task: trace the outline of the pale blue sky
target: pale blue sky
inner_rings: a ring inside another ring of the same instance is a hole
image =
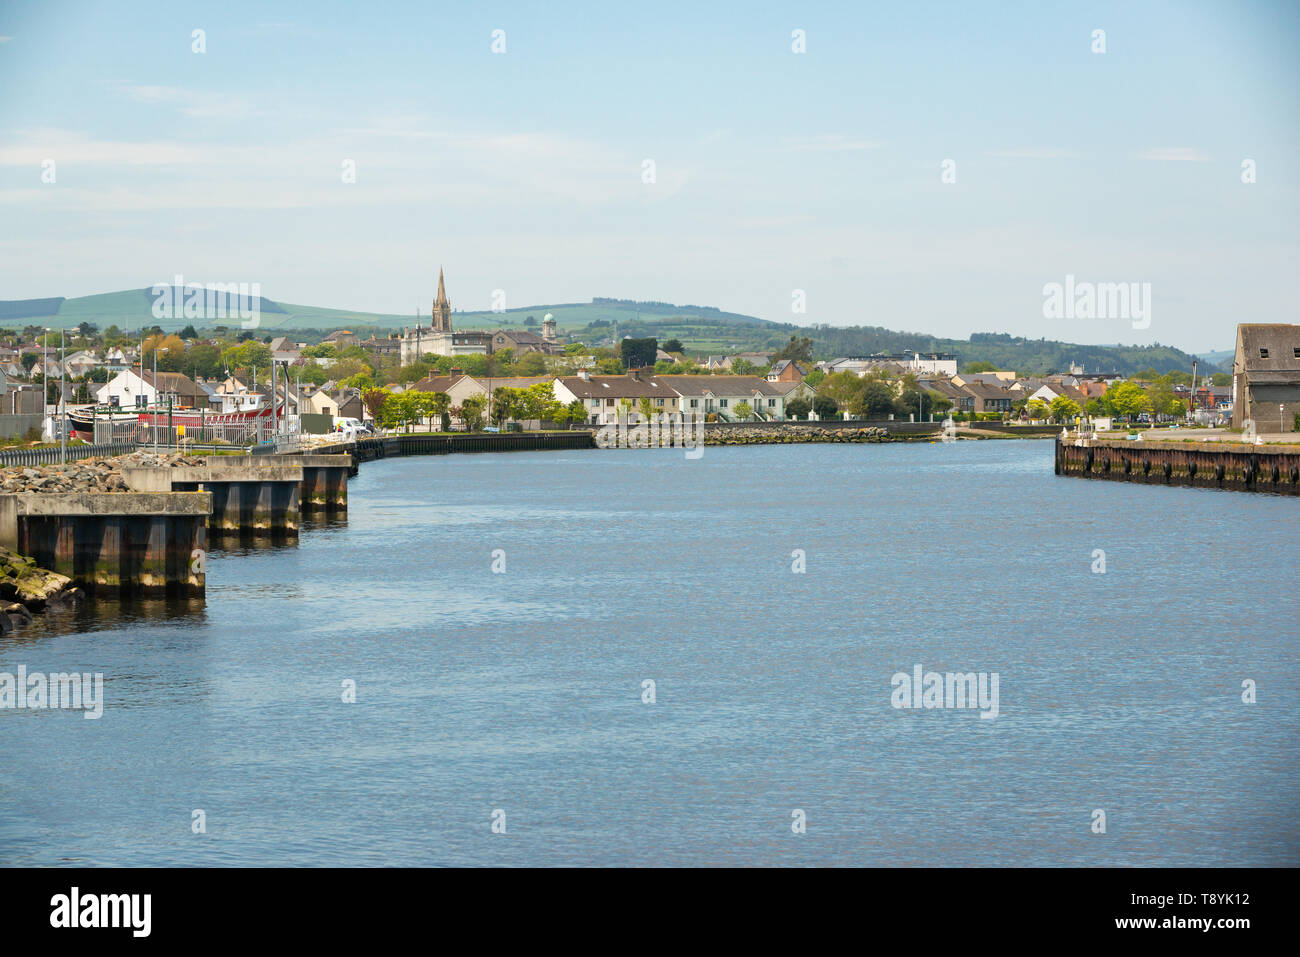
[[[1231,347],[1236,321],[1295,321],[1300,292],[1299,15],[1293,3],[508,4],[4,3],[0,5],[0,282],[0,299],[89,294],[169,280],[258,282],[273,300],[426,315],[441,263],[457,309],[487,309],[497,288],[512,307],[606,296],[710,305],[776,320],[875,325],[958,336],[981,330],[1091,342],[1165,342],[1196,351]],[[1042,287],[1072,274],[1080,280],[1151,282],[1154,301],[1151,328],[1139,333],[1125,320],[1044,319]],[[1256,160],[1258,182],[1240,182],[1244,158]],[[206,54],[191,53],[193,29],[206,30]],[[806,290],[807,314],[791,313],[794,289]],[[807,53],[791,52],[793,29],[806,30]],[[1106,53],[1091,53],[1093,29],[1106,30]],[[56,183],[41,183],[42,160],[55,160]],[[941,183],[943,160],[955,160],[956,184]],[[491,52],[492,30],[505,30],[506,53]],[[343,160],[356,161],[357,182],[342,183]],[[657,182],[642,183],[643,160],[655,161]]]

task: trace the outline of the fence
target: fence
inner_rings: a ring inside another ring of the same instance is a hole
[[[200,425],[169,425],[162,421],[152,424],[135,421],[96,421],[94,436],[96,443],[131,442],[144,446],[175,449],[198,445],[211,446],[227,446],[244,448],[270,441],[273,435],[270,422],[262,419],[242,422],[205,422]]]
[[[65,450],[58,448],[23,449],[0,451],[0,467],[17,466],[31,466],[58,463],[65,452],[67,461],[93,457],[103,457],[127,454],[136,451],[137,445],[133,442],[80,445],[69,445]]]

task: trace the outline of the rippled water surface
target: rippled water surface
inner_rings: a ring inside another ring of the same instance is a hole
[[[1051,442],[992,441],[956,444],[711,448],[695,462],[675,450],[461,455],[369,462],[351,485],[348,520],[304,529],[297,546],[216,550],[209,559],[206,602],[99,606],[0,638],[0,670],[104,672],[106,706],[100,721],[69,712],[0,710],[0,864],[516,864],[1229,865],[1300,864],[1297,675],[1300,671],[1300,502],[1272,496],[1055,478]],[[891,708],[891,676],[919,664],[927,670],[999,673],[999,716],[990,721],[973,711]],[[807,833],[791,833],[792,810],[806,812]],[[193,810],[206,812],[207,833],[192,834]],[[1106,811],[1106,834],[1092,833],[1093,810]],[[1256,682],[1258,703],[1242,703],[1244,680]],[[793,551],[806,553],[806,574],[792,573]],[[1106,573],[1093,574],[1094,549],[1105,550]],[[495,809],[505,811],[506,833],[491,832]],[[356,681],[356,704],[340,701],[347,680]],[[644,680],[655,681],[655,703],[642,703]]]

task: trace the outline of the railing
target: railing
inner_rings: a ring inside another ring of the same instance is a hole
[[[66,460],[71,461],[92,457],[104,457],[128,454],[137,450],[137,445],[134,441],[96,444],[70,445],[65,450],[60,448],[20,449],[0,451],[0,467],[38,465],[58,463],[66,451]]]

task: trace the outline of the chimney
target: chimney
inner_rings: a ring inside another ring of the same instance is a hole
[[[464,374],[460,368],[451,368],[449,371],[449,376],[458,376]]]
[[[590,373],[584,367],[583,369],[579,369],[577,374],[580,379],[584,381],[590,381]]]
[[[636,381],[640,381],[640,376],[641,370],[638,368],[633,368],[629,370],[629,375],[632,380]]]

